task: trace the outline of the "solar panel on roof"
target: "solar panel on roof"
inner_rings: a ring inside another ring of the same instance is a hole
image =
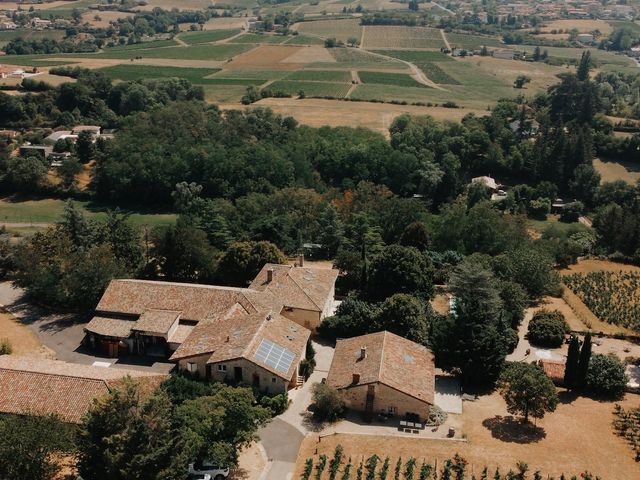
[[[262,339],[254,357],[258,360],[274,369],[285,373],[289,371],[292,362],[295,357],[294,353],[279,345],[267,339]]]

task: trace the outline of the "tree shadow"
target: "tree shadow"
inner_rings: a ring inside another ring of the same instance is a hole
[[[529,423],[525,424],[512,416],[496,416],[492,418],[485,419],[482,423],[484,427],[491,431],[492,436],[497,439],[506,442],[524,444],[534,443],[538,442],[546,437],[546,433],[543,428]]]
[[[561,404],[569,404],[573,403],[579,396],[577,392],[566,390],[558,393],[558,399]]]
[[[311,405],[307,410],[299,414],[302,418],[302,424],[307,430],[312,432],[317,433],[323,430],[327,422],[319,420],[313,415],[313,410]]]
[[[246,480],[250,478],[250,474],[247,470],[240,467],[237,467],[230,471],[229,479],[234,480]]]

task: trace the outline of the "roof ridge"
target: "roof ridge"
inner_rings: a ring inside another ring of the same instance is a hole
[[[108,379],[100,378],[96,378],[59,373],[42,372],[24,369],[25,368],[14,368],[0,367],[0,371],[15,372],[34,374],[53,377],[79,379],[87,381],[91,381],[101,383],[106,383]],[[124,374],[123,378],[126,376]]]
[[[316,307],[320,309],[321,313],[322,311],[322,307],[315,302],[315,301],[305,290],[290,274],[290,272],[287,272],[289,277],[294,283],[303,293]],[[306,268],[304,267],[296,267],[298,268]],[[293,270],[294,266],[289,271]]]
[[[385,330],[381,333],[383,333],[383,337],[379,367],[377,377],[378,381],[381,381],[383,384],[382,379],[382,372],[384,361],[385,346],[386,346],[387,331]]]
[[[143,283],[161,285],[166,285],[183,287],[198,288],[216,290],[227,290],[237,292],[244,292],[250,289],[243,287],[236,287],[221,285],[211,285],[195,283],[187,283],[173,282],[154,280],[136,279],[127,278],[123,279],[115,279],[111,282]]]

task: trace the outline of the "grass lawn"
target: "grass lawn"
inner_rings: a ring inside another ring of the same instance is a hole
[[[229,29],[227,30],[218,30],[198,31],[181,33],[178,38],[189,45],[213,42],[229,38],[241,32],[237,29]]]
[[[76,57],[120,59],[129,59],[138,57],[147,58],[177,59],[186,60],[225,60],[239,54],[251,49],[254,45],[236,44],[229,44],[214,45],[200,44],[187,47],[174,47],[142,49],[136,50],[110,49],[105,51],[104,53],[84,55],[80,54],[72,54]]]
[[[128,81],[149,78],[162,78],[173,77],[184,78],[195,84],[216,84],[217,82],[206,77],[220,71],[219,69],[203,68],[190,68],[140,65],[121,64],[99,69],[98,71],[104,73],[108,78]]]
[[[418,82],[410,76],[405,74],[380,72],[361,71],[357,73],[364,84],[378,84],[405,87],[428,88],[428,87]]]
[[[0,200],[0,222],[7,223],[54,223],[60,220],[65,204],[65,200],[55,199],[17,200],[4,198]],[[139,225],[156,226],[173,224],[176,218],[176,214],[166,213],[155,213],[138,211],[134,209],[129,210],[122,207],[121,211],[131,214],[129,218],[132,223]],[[110,206],[98,204],[93,202],[83,201],[77,203],[89,218],[104,219]]]
[[[303,90],[306,97],[324,97],[343,98],[347,93],[352,84],[346,83],[313,82],[278,80],[272,84],[267,88],[273,92],[280,92],[296,96]]]
[[[310,70],[300,70],[292,73],[286,76],[286,80],[293,81],[293,80],[306,81],[335,82],[346,83],[350,83],[352,79],[350,71]]]

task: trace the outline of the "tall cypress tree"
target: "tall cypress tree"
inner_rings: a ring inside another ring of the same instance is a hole
[[[572,336],[570,341],[566,363],[564,378],[564,385],[567,389],[571,389],[575,386],[580,356],[580,345],[577,336]]]
[[[591,334],[587,333],[580,353],[575,384],[576,387],[583,387],[585,384],[589,363],[591,356],[592,347]]]

